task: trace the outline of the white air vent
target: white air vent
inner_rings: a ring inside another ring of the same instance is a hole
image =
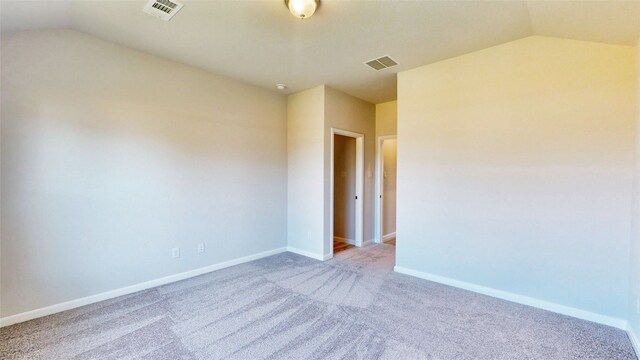
[[[176,1],[170,0],[150,0],[145,6],[143,10],[146,13],[165,21],[169,21],[184,5]]]
[[[380,70],[384,69],[398,65],[398,64],[395,60],[388,56],[384,56],[379,58],[368,61],[365,62],[365,64],[376,70]]]

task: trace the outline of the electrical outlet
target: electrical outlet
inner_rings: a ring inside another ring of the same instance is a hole
[[[636,310],[637,314],[639,314],[640,316],[640,297],[639,297],[637,298],[636,299]]]
[[[197,247],[197,252],[200,253],[204,253],[205,251],[205,244],[203,243],[199,243]]]
[[[311,232],[307,232],[307,240],[311,240]]]
[[[180,256],[180,248],[172,248],[172,258],[179,258]]]

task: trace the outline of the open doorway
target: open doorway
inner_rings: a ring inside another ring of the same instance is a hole
[[[330,229],[332,245],[331,249],[332,255],[352,247],[361,247],[363,243],[363,200],[362,196],[364,184],[363,168],[364,160],[364,135],[337,129],[332,129],[331,150],[331,224]]]
[[[334,254],[341,251],[355,246],[355,210],[356,204],[354,200],[356,196],[355,189],[355,181],[356,139],[354,138],[336,134],[334,137],[334,228],[333,232],[334,246],[333,244]]]
[[[382,136],[378,137],[377,156],[377,168],[378,200],[376,208],[376,242],[381,243],[385,243],[396,246],[396,189],[397,167],[397,138],[394,134],[393,136]]]

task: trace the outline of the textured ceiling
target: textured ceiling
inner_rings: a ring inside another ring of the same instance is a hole
[[[285,93],[300,91],[323,83],[373,103],[396,99],[396,72],[405,70],[532,35],[543,35],[627,45],[634,45],[640,33],[640,1],[560,2],[549,1],[471,2],[437,1],[322,1],[321,6],[312,18],[302,21],[292,17],[281,0],[245,1],[182,1],[186,5],[170,22],[163,22],[142,12],[145,1],[72,1],[48,2],[26,1],[15,2],[3,0],[0,4],[2,32],[49,28],[70,28],[133,48],[194,66],[273,90],[276,83],[286,83],[289,88]],[[399,62],[399,66],[377,72],[362,63],[383,55],[390,55]]]

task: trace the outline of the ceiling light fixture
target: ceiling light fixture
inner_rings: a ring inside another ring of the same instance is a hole
[[[283,91],[281,90],[286,90],[287,88],[288,87],[284,84],[276,84],[275,86],[277,89]]]
[[[320,0],[285,0],[285,4],[293,15],[298,18],[303,19],[303,20],[312,16],[316,10],[320,3]]]

